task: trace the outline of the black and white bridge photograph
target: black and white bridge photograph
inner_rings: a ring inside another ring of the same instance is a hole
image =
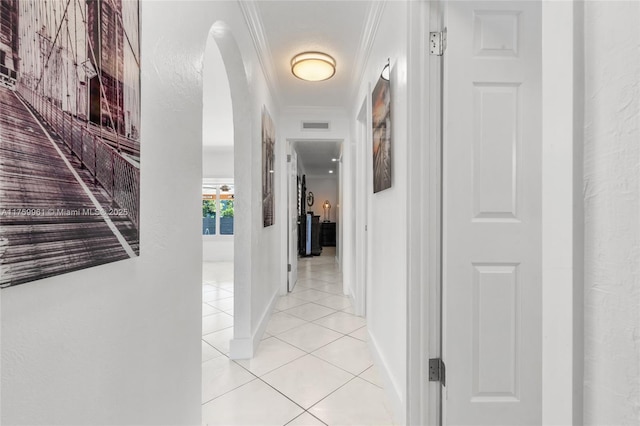
[[[7,287],[86,268],[139,256],[140,103],[139,0],[0,0],[0,287]]]

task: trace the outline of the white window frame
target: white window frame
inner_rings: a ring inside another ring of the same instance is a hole
[[[216,217],[215,224],[216,234],[202,234],[203,241],[220,240],[229,239],[233,239],[235,232],[235,228],[233,234],[226,234],[224,235],[220,234],[221,205],[220,194],[221,194],[220,187],[222,185],[230,185],[235,187],[233,178],[217,179],[210,179],[205,178],[202,182],[203,189],[205,185],[211,185],[216,187],[215,201],[216,211]]]

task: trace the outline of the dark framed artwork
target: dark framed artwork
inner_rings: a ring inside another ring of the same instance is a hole
[[[380,77],[372,93],[372,120],[373,142],[373,192],[376,193],[391,187],[392,181],[392,141],[391,104],[390,81]]]
[[[271,118],[266,108],[263,105],[262,114],[262,188],[263,210],[263,226],[266,227],[273,225],[275,222],[275,196],[274,192],[275,170],[275,129]]]
[[[139,0],[68,0],[64,1],[2,0],[0,4],[0,187],[0,287],[8,287],[73,271],[139,256],[140,99]]]

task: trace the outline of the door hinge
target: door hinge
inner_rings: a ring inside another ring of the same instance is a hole
[[[430,52],[431,55],[442,56],[446,48],[446,43],[447,39],[446,32],[446,27],[445,30],[440,32],[430,32],[429,40]]]
[[[445,371],[445,365],[441,358],[433,358],[429,360],[429,381],[433,381],[440,382],[445,387],[445,379],[446,375]]]
[[[292,265],[290,264],[288,264],[288,272],[291,272],[292,270]]]
[[[292,160],[292,156],[293,155],[289,154],[287,156],[287,162],[291,162]]]

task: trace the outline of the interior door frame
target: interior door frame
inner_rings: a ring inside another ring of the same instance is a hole
[[[371,277],[370,244],[369,231],[372,197],[372,163],[371,159],[372,145],[371,98],[369,94],[372,90],[367,90],[367,94],[363,101],[356,120],[357,130],[355,151],[356,157],[354,173],[356,175],[355,182],[363,184],[365,190],[354,194],[355,207],[354,211],[355,217],[355,247],[356,253],[354,258],[355,262],[355,281],[353,298],[355,315],[366,317],[367,313],[367,287]]]
[[[542,313],[542,416],[543,424],[582,424],[583,406],[584,321],[583,317],[584,223],[583,199],[582,138],[584,124],[583,107],[583,5],[579,2],[542,2]],[[438,71],[440,58],[429,57],[428,32],[442,30],[444,9],[442,0],[430,2],[409,2],[409,86],[409,140],[427,142],[423,144],[410,143],[408,153],[409,193],[407,219],[409,240],[408,281],[408,342],[406,419],[408,424],[441,424],[440,384],[428,381],[428,358],[440,356],[441,318],[441,228],[440,216],[442,205],[441,157],[442,97],[438,95],[442,76]]]
[[[292,254],[297,253],[297,241],[292,241],[292,225],[294,218],[292,216],[292,201],[295,196],[296,212],[297,213],[298,193],[298,187],[296,184],[295,195],[291,185],[292,173],[294,172],[293,167],[293,162],[288,159],[290,155],[292,159],[294,154],[297,156],[294,146],[295,142],[287,139],[287,147],[286,151],[287,157],[286,167],[287,173],[286,185],[287,189],[287,204],[286,208],[287,212],[287,231],[286,229],[287,238],[287,292],[292,292],[297,282],[297,267],[298,257]],[[294,261],[295,263],[295,282],[291,283],[292,276],[294,271]],[[299,221],[298,215],[296,213],[295,220],[297,224]],[[298,174],[297,165],[297,159],[295,173]],[[289,265],[291,265],[291,270],[289,269]],[[295,235],[299,238],[298,234]]]
[[[286,138],[287,149],[291,148],[293,151],[296,142],[300,142],[311,141],[320,143],[329,142],[339,143],[342,149],[344,146],[344,139],[334,138]],[[286,295],[288,292],[288,280],[289,274],[287,271],[287,265],[289,257],[289,254],[286,255],[284,267],[285,275],[286,279],[283,280],[281,295]],[[282,233],[283,243],[285,247],[288,247],[289,241],[289,229],[287,228]],[[340,197],[343,191],[342,184],[343,180],[338,179],[338,197]],[[287,191],[287,217],[289,216],[288,199],[289,176],[287,175],[286,181]],[[343,247],[337,245],[343,243],[336,239],[336,250],[342,251]],[[341,259],[336,258],[336,261],[342,261],[342,257]],[[302,161],[298,155],[298,162]],[[343,226],[343,224],[339,224],[338,226]],[[286,162],[288,171],[288,163]]]
[[[440,425],[441,389],[439,383],[428,381],[428,359],[441,356],[441,225],[442,195],[441,181],[442,167],[442,95],[442,57],[429,55],[429,32],[443,30],[442,0],[426,2],[408,2],[409,26],[408,66],[408,122],[409,140],[425,143],[408,143],[408,202],[407,221],[409,242],[407,304],[408,309],[407,362],[407,397],[406,424]]]

